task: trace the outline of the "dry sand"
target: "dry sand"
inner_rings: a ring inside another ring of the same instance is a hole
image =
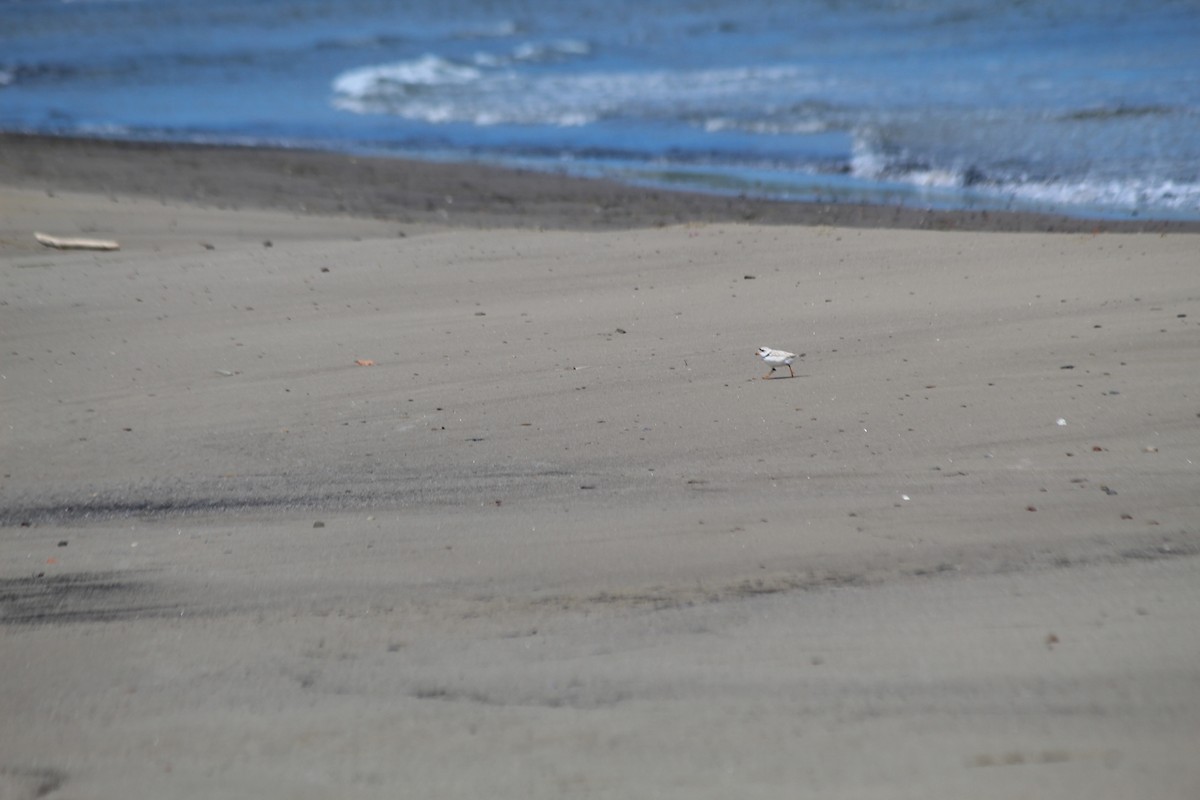
[[[648,229],[532,231],[480,208],[469,224],[373,209],[376,219],[292,214],[250,195],[238,211],[116,191],[74,194],[42,174],[0,187],[0,524],[0,797],[510,797],[1195,798],[1200,790],[1200,276],[1200,237],[1193,234],[1027,234],[750,225],[718,220]],[[33,242],[33,231],[120,240],[118,253],[53,251]],[[795,379],[766,380],[753,351],[762,344],[804,352]]]

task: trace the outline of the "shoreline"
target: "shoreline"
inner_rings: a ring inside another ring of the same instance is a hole
[[[378,156],[360,156],[316,150],[116,140],[0,132],[0,184],[23,188],[136,196],[193,203],[216,208],[255,208],[321,215],[338,215],[470,228],[535,228],[559,230],[606,230],[650,228],[689,223],[741,222],[754,224],[957,231],[1089,233],[1200,233],[1200,221],[1092,219],[1034,212],[933,210],[916,207],[781,201],[636,187],[610,181],[467,162],[442,163]]]

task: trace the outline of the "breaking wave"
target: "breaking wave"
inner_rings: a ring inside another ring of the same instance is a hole
[[[792,66],[676,71],[601,71],[597,70],[543,71],[524,65],[588,57],[592,47],[579,40],[561,40],[547,43],[520,45],[504,56],[478,55],[468,62],[429,54],[410,60],[359,68],[339,75],[332,83],[336,108],[361,114],[388,114],[421,122],[446,123],[577,126],[612,118],[671,121],[703,117],[709,130],[733,127],[753,132],[753,127],[764,123],[739,121],[725,112],[742,108],[748,113],[762,103],[766,90],[788,80],[801,92],[810,80],[806,70]],[[821,130],[820,122],[806,121],[796,126],[799,131]]]

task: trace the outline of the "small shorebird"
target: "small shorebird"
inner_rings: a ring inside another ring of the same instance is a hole
[[[763,376],[763,380],[771,378],[776,368],[780,365],[787,365],[791,377],[796,377],[791,365],[795,359],[803,356],[786,351],[765,347],[761,347],[755,352],[762,360],[771,366],[771,370],[767,375]]]

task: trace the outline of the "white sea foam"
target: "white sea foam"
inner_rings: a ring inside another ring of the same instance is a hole
[[[82,134],[104,138],[119,138],[128,136],[132,134],[133,130],[126,126],[109,123],[99,123],[85,122],[79,124],[76,129]]]
[[[1038,182],[1020,183],[997,187],[1002,193],[1010,194],[1021,201],[1062,206],[1079,206],[1130,212],[1154,209],[1166,209],[1193,217],[1200,213],[1200,184],[1154,179],[1085,179],[1070,181]]]
[[[588,55],[591,51],[591,46],[585,41],[573,39],[560,39],[545,43],[529,42],[518,45],[513,51],[513,58],[519,61],[540,62]]]
[[[342,74],[334,81],[334,88],[338,93],[352,96],[357,95],[376,93],[388,87],[429,86],[467,83],[478,79],[482,73],[474,67],[455,63],[433,55],[427,55],[414,60],[352,70]]]
[[[764,135],[813,134],[829,130],[829,126],[825,121],[813,118],[776,120],[746,119],[738,119],[727,117],[710,117],[704,121],[703,126],[706,132],[736,131]]]
[[[764,86],[775,87],[786,80],[800,93],[812,87],[808,71],[796,66],[738,68],[686,71],[606,72],[536,72],[522,67],[518,61],[507,63],[478,55],[472,64],[460,64],[431,54],[409,61],[360,68],[338,75],[333,84],[335,107],[358,113],[383,113],[426,122],[463,122],[478,125],[514,124],[531,125],[576,126],[608,118],[709,119],[709,109],[737,107],[754,110]],[[774,124],[779,132],[815,132],[820,124],[806,120],[796,123],[762,123],[761,133]],[[556,53],[586,55],[587,43],[570,41],[553,44]],[[533,57],[533,51],[519,50],[518,54]]]
[[[938,168],[917,166],[906,162],[903,157],[885,155],[873,142],[871,136],[860,134],[855,137],[851,162],[851,174],[860,179],[906,184],[939,195],[960,195],[966,191],[976,197],[1035,207],[1082,208],[1119,213],[1131,213],[1147,210],[1167,210],[1190,216],[1200,213],[1200,183],[1150,177],[1118,178],[1088,175],[1072,178],[1035,179],[1023,174],[987,174],[975,168]]]
[[[359,113],[369,113],[385,111],[398,99],[419,88],[463,85],[479,80],[483,74],[477,67],[452,62],[434,55],[426,55],[414,60],[365,67],[344,72],[335,79],[333,88],[337,96],[335,102],[338,108]],[[448,108],[436,115],[443,120],[454,118],[452,111]]]
[[[852,152],[850,162],[851,172],[854,176],[873,180],[877,179],[883,175],[888,165],[888,160],[872,141],[863,132],[856,132],[853,138]]]

